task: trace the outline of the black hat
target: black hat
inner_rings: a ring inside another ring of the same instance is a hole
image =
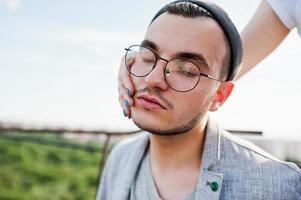
[[[223,30],[229,43],[230,47],[230,61],[229,72],[226,81],[230,81],[234,79],[238,72],[239,71],[243,53],[242,42],[239,34],[235,26],[232,21],[229,17],[227,13],[220,7],[215,4],[210,2],[206,2],[195,0],[177,0],[168,4],[185,3],[191,3],[207,11],[220,26]],[[162,9],[158,11],[158,12],[152,20],[152,21],[156,19],[157,17],[165,12],[163,7]]]

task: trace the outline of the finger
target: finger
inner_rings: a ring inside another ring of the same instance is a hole
[[[127,93],[128,96],[133,96],[135,92],[135,89],[130,75],[127,69],[125,62],[125,57],[123,56],[121,60],[119,74],[118,79],[119,85],[122,85],[125,89]],[[135,61],[134,57],[129,59],[127,59],[127,63],[128,67],[132,67],[131,66]]]
[[[131,116],[131,113],[130,108],[128,104],[125,99],[124,99],[121,97],[119,97],[119,102],[123,110],[123,112],[124,116],[129,118],[130,120]]]
[[[128,95],[128,93],[125,87],[121,86],[118,86],[119,96],[119,97],[123,99],[123,101],[120,101],[120,105],[123,104],[128,105],[128,107],[130,107],[134,105],[134,99]]]

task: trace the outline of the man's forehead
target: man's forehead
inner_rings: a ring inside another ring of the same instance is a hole
[[[156,46],[158,51],[174,53],[181,51],[193,52],[197,53],[202,54],[207,61],[209,65],[213,65],[213,60],[216,60],[216,56],[218,56],[220,52],[223,48],[222,40],[224,36],[222,30],[219,26],[213,19],[206,17],[184,17],[180,15],[171,14],[167,13],[164,13],[156,19],[148,28],[145,36],[145,40],[152,41]]]
[[[207,61],[203,55],[197,52],[193,52],[183,51],[180,50],[178,51],[172,55],[172,58],[180,58],[193,61],[200,67],[201,66],[207,70],[209,70],[209,66],[207,62]],[[142,41],[141,45],[145,47],[147,47],[155,51],[155,52],[159,52],[160,51],[160,47],[153,42],[149,40],[146,39]]]

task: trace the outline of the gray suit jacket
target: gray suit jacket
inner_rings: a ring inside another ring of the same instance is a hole
[[[278,160],[258,147],[247,141],[238,138],[225,131],[220,129],[216,123],[209,119],[206,130],[207,131],[203,155],[200,168],[200,173],[198,183],[198,189],[196,192],[196,199],[213,200],[221,199],[224,200],[301,200],[301,171],[296,165]],[[112,150],[103,172],[97,194],[96,200],[127,200],[136,174],[149,142],[149,137],[148,133],[143,133],[137,137],[120,143]]]

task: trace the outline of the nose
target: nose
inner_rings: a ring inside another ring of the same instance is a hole
[[[145,78],[145,82],[147,83],[148,87],[156,89],[155,88],[162,90],[166,90],[169,88],[165,80],[164,73],[165,65],[166,67],[167,61],[164,59],[158,59],[156,63],[156,65],[150,74],[148,74]]]

